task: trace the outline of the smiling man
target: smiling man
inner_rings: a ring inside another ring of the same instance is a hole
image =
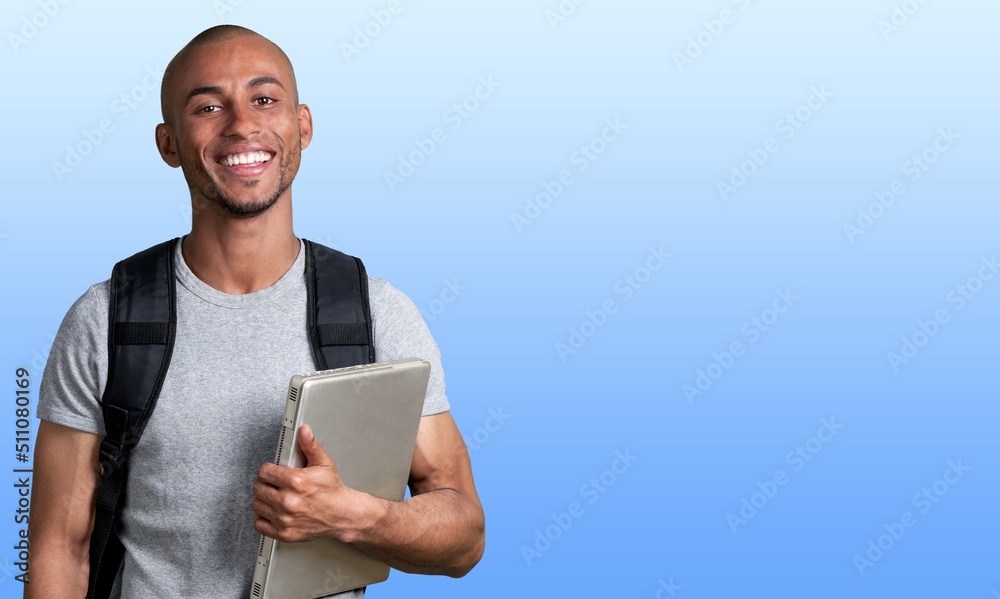
[[[181,168],[190,190],[194,216],[190,233],[167,247],[174,264],[175,331],[165,375],[160,374],[158,399],[127,462],[113,530],[123,549],[120,565],[110,556],[97,569],[95,549],[95,514],[101,480],[119,469],[102,444],[108,429],[102,401],[110,391],[109,354],[116,355],[117,339],[109,346],[109,311],[114,314],[110,280],[92,286],[70,309],[54,341],[40,391],[38,415],[42,419],[35,454],[35,482],[30,529],[31,559],[26,598],[102,596],[92,574],[109,568],[119,576],[114,593],[124,598],[248,598],[260,533],[289,543],[326,537],[349,541],[381,561],[406,572],[463,576],[480,560],[484,546],[484,514],[475,490],[467,449],[449,413],[438,349],[413,303],[384,280],[368,278],[358,266],[370,319],[370,346],[379,361],[419,356],[432,364],[410,475],[411,498],[393,503],[344,487],[331,458],[307,429],[301,436],[307,467],[295,470],[271,464],[289,376],[318,366],[309,336],[310,270],[306,243],[292,231],[292,184],[313,133],[310,109],[299,102],[293,68],[281,48],[254,32],[236,26],[218,26],[199,34],[173,58],[164,75],[161,98],[164,122],[156,127],[156,146],[167,165]],[[342,595],[363,597],[363,588]]]

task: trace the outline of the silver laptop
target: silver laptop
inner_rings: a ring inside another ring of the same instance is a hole
[[[399,360],[296,375],[291,378],[276,460],[277,465],[303,467],[305,460],[298,448],[297,435],[300,426],[307,423],[312,427],[317,439],[332,457],[346,486],[389,500],[400,501],[404,497],[430,370],[429,362],[417,359]],[[251,590],[251,599],[313,599],[383,581],[388,578],[390,568],[352,545],[333,539],[322,539],[299,543],[282,543],[262,535]]]

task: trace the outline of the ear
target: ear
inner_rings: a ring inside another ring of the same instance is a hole
[[[177,148],[176,140],[170,128],[165,124],[161,123],[156,126],[155,135],[157,148],[164,162],[175,169],[180,166],[180,160]]]
[[[298,122],[300,133],[302,149],[306,149],[311,141],[313,133],[313,126],[311,112],[308,106],[304,104],[300,104],[298,107]]]

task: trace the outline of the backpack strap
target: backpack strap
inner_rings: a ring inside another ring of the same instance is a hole
[[[304,240],[306,251],[307,312],[309,336],[317,369],[322,370],[375,362],[372,321],[370,311],[367,274],[361,260],[308,240]]]
[[[127,461],[131,450],[138,442],[154,408],[171,358],[176,328],[175,252],[179,237],[138,253],[116,264],[111,277],[108,342],[108,376],[102,403],[106,434],[99,451],[103,475],[98,491],[94,530],[91,536],[88,599],[103,599],[111,596],[125,554],[118,532],[128,472]],[[361,260],[304,239],[305,249],[305,273],[307,293],[307,329],[316,369],[322,370],[374,362],[375,356],[366,271]]]
[[[171,358],[176,326],[176,304],[174,258],[178,238],[150,248],[116,264],[110,281],[108,348],[108,377],[102,401],[102,408],[106,433],[100,449],[100,461],[104,473],[98,489],[94,531],[91,536],[89,599],[108,597],[117,577],[124,551],[118,532],[123,492],[127,478],[127,458],[139,439],[156,403]]]

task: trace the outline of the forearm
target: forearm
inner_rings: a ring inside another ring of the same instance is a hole
[[[28,584],[24,584],[24,599],[47,599],[55,597],[71,599],[85,598],[88,587],[89,565],[89,552],[87,547],[72,547],[45,542],[41,539],[32,539]]]
[[[484,515],[478,504],[454,490],[445,488],[419,494],[401,502],[388,501],[366,495],[365,516],[359,519],[359,527],[346,538],[368,554],[401,571],[425,574],[444,574],[455,577],[463,576],[479,561],[484,549]]]
[[[308,426],[303,426],[299,435],[299,445],[307,460],[307,467],[296,469],[266,463],[261,466],[253,490],[254,500],[251,504],[256,528],[260,533],[283,542],[307,541],[318,538],[334,538],[353,544],[375,558],[405,572],[462,577],[477,564],[483,554],[485,519],[473,482],[467,451],[449,414],[427,416],[422,419],[410,472],[411,498],[401,502],[390,501],[347,487],[340,478],[333,461],[316,439]]]
[[[87,594],[89,571],[89,543],[94,524],[96,493],[100,480],[100,467],[97,460],[100,440],[98,436],[60,426],[43,420],[40,425],[35,452],[35,483],[32,495],[29,528],[30,555],[29,560],[29,584],[25,584],[25,597],[29,599],[44,599],[55,598],[82,599]]]

